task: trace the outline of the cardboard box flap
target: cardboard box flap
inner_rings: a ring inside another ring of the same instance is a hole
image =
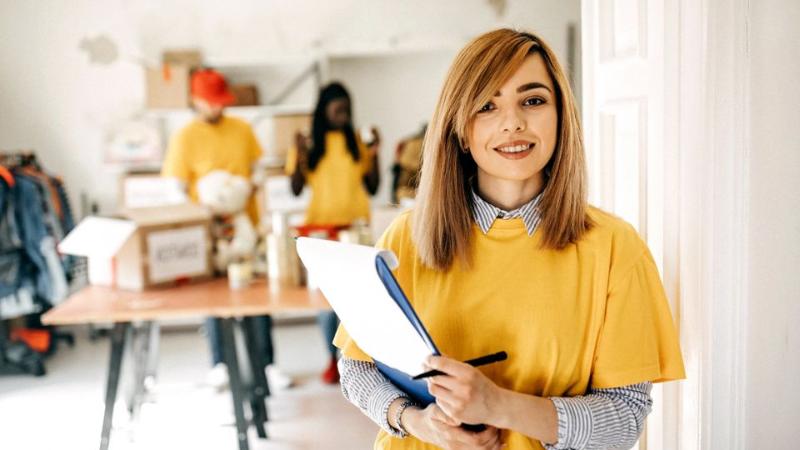
[[[90,216],[81,221],[59,244],[58,249],[61,253],[80,256],[106,258],[110,258],[115,255],[135,232],[137,227],[133,221]]]
[[[139,227],[178,224],[182,223],[209,220],[211,215],[208,209],[202,206],[192,203],[188,203],[161,207],[133,208],[121,210],[121,216],[132,221]]]
[[[162,64],[181,65],[192,68],[199,67],[202,65],[202,54],[199,50],[189,49],[178,49],[172,50],[164,51],[162,55]]]

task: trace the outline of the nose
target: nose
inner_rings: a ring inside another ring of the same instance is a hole
[[[511,133],[516,132],[520,132],[525,130],[526,124],[521,111],[517,108],[513,108],[504,115],[501,123],[503,132],[507,132]]]

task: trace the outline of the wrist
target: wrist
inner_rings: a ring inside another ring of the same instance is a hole
[[[495,391],[489,403],[489,419],[486,423],[500,429],[505,429],[509,428],[509,418],[510,414],[513,409],[511,406],[513,399],[514,392],[500,387],[495,386]]]
[[[407,433],[411,435],[417,435],[418,424],[418,420],[421,416],[422,409],[415,405],[411,405],[404,409],[399,418],[399,422],[400,422]]]

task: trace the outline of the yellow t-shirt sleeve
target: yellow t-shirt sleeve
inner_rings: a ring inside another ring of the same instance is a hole
[[[401,266],[395,270],[395,275],[403,289],[408,292],[406,281],[407,279],[402,262],[407,260],[410,257],[409,252],[404,251],[409,244],[406,238],[408,237],[407,224],[409,213],[405,213],[395,219],[379,239],[375,245],[376,248],[392,250],[401,262]],[[333,343],[336,347],[340,349],[343,355],[349,358],[364,361],[372,362],[374,360],[362,350],[351,337],[343,325],[340,325],[334,338]]]
[[[187,156],[189,150],[186,141],[186,137],[181,133],[177,133],[170,141],[165,159],[162,166],[161,175],[165,177],[175,177],[185,182],[189,182],[191,177],[191,168]]]
[[[637,261],[617,280],[612,279],[607,299],[604,323],[600,335],[593,365],[591,387],[596,389],[618,387],[649,381],[660,382],[685,378],[684,367],[677,332],[655,262],[643,242],[643,248]]]
[[[256,163],[260,159],[263,154],[263,150],[256,137],[252,129],[253,128],[248,127],[247,139],[248,141],[248,151],[252,164]]]
[[[360,348],[350,336],[342,324],[340,325],[334,337],[333,342],[334,345],[341,350],[341,354],[351,359],[369,362],[373,362],[372,358],[364,352]]]

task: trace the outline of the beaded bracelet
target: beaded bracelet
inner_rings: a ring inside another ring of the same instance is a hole
[[[409,434],[403,425],[401,421],[401,417],[403,412],[410,406],[414,406],[414,402],[406,398],[400,405],[397,409],[396,417],[395,423],[397,424],[397,428],[404,436]]]

